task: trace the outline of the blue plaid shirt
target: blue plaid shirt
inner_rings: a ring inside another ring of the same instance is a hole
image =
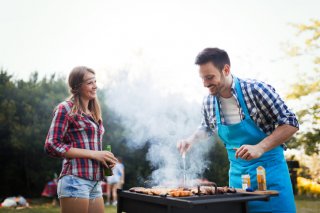
[[[258,127],[265,133],[269,135],[275,130],[276,126],[286,124],[299,128],[299,124],[294,113],[290,111],[284,102],[280,97],[273,87],[263,82],[255,80],[248,79],[244,80],[238,78],[245,102],[249,112],[250,116]],[[215,132],[216,123],[215,108],[214,96],[209,94],[209,95],[205,97],[203,101],[202,112],[203,117],[200,128],[211,134]],[[240,111],[241,119],[242,121],[244,118],[244,113],[240,107],[239,101],[236,94],[234,81],[233,80],[231,91],[237,102],[238,107]],[[221,122],[225,125],[224,117],[222,111],[220,111],[221,117]],[[222,104],[218,101],[220,105],[220,109]]]

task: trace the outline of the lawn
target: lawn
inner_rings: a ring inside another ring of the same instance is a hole
[[[45,202],[42,200],[36,200],[31,203],[31,208],[22,209],[18,210],[16,209],[0,208],[0,213],[20,212],[23,213],[59,213],[60,211],[59,207],[54,207],[50,204],[52,203]],[[297,213],[319,213],[320,211],[320,199],[314,199],[303,197],[296,197]],[[116,207],[109,206],[111,207],[105,207],[105,213],[116,213]]]
[[[295,199],[297,208],[297,212],[300,213],[319,213],[320,211],[320,199],[318,198],[312,198],[314,199],[303,197],[296,197]]]
[[[46,205],[37,205],[33,206],[30,208],[21,209],[17,210],[18,209],[4,208],[0,208],[0,213],[8,213],[12,212],[27,213],[60,213],[60,208],[58,207],[53,207],[53,206],[49,204],[44,204]],[[117,211],[116,207],[106,207],[105,209],[105,213],[116,213]]]
[[[41,198],[37,198],[39,199],[32,199],[30,202],[30,208],[19,209],[9,208],[0,208],[0,213],[8,213],[12,212],[27,213],[60,213],[60,209],[58,205],[52,205],[51,199]],[[105,213],[116,213],[117,211],[116,207],[112,206],[107,206],[109,207],[105,207]]]

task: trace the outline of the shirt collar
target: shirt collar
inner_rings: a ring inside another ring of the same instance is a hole
[[[236,87],[235,83],[235,80],[234,80],[236,77],[232,75],[232,79],[231,92],[234,94],[236,94],[236,90],[235,85]]]

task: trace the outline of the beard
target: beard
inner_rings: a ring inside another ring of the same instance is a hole
[[[226,89],[227,91],[227,85],[228,85],[227,81],[227,77],[222,73],[220,73],[220,79],[216,79],[218,80],[213,83],[213,82],[207,86],[206,87],[208,88],[210,95],[216,96],[220,96],[222,92],[223,93]]]
[[[211,85],[209,85],[208,90],[209,88],[209,93],[214,96],[218,95],[218,91],[219,91],[217,86]]]

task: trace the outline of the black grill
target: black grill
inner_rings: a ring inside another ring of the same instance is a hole
[[[229,193],[213,195],[196,195],[188,197],[163,197],[151,195],[142,194],[128,191],[124,190],[118,190],[118,207],[117,212],[120,213],[188,213],[213,213],[220,212],[227,213],[229,212],[234,213],[247,212],[247,201],[257,200],[266,201],[270,199],[270,195],[262,195],[239,193]]]

